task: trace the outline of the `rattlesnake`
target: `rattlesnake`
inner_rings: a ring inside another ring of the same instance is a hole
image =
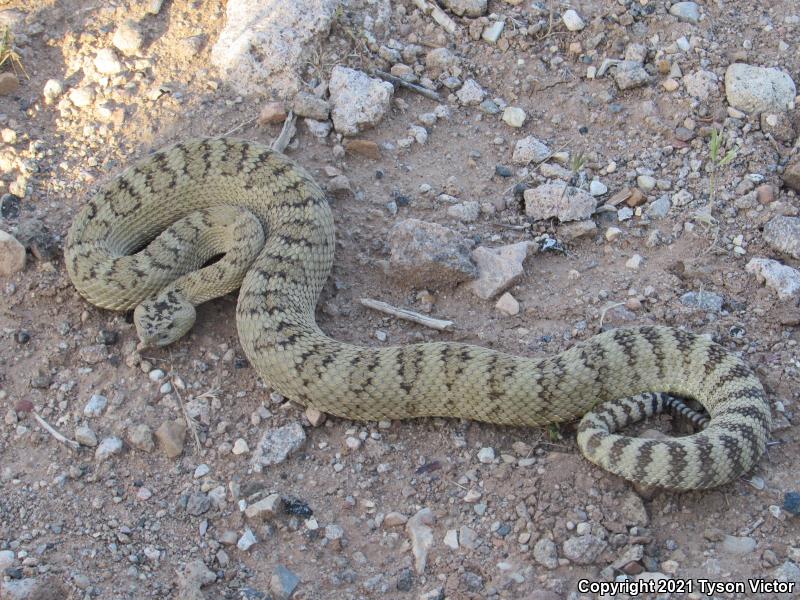
[[[426,416],[451,416],[500,424],[537,426],[583,418],[578,428],[578,446],[589,460],[622,477],[641,484],[683,490],[718,486],[750,470],[764,451],[772,417],[761,384],[744,362],[705,337],[663,326],[609,330],[549,358],[525,358],[461,343],[436,342],[370,349],[336,341],[325,335],[315,323],[315,304],[334,261],[334,224],[325,194],[306,171],[281,154],[257,143],[218,138],[181,143],[154,153],[110,181],[78,214],[69,231],[65,251],[67,271],[80,294],[96,306],[119,311],[137,307],[133,318],[143,345],[162,345],[181,337],[194,323],[193,305],[241,287],[235,316],[239,337],[247,358],[261,377],[284,396],[334,415],[359,420],[397,419]],[[665,393],[698,400],[710,414],[706,430],[682,438],[640,439],[613,434],[617,428],[660,410],[668,403]],[[193,271],[223,252],[225,257],[198,271]]]

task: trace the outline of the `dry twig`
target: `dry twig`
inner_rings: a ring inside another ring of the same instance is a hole
[[[63,443],[73,450],[78,450],[80,446],[78,442],[67,438],[57,431],[35,412],[31,411],[35,420],[49,433],[57,440],[62,443]]]
[[[384,302],[363,297],[360,301],[362,305],[384,313],[389,314],[398,318],[414,322],[437,330],[444,331],[452,329],[455,324],[451,321],[435,319],[413,311],[394,307]]]
[[[373,70],[373,74],[397,86],[403,87],[436,101],[441,101],[441,98],[437,92],[416,84],[410,82],[386,72],[377,69]]]

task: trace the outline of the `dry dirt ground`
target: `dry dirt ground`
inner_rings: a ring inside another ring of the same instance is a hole
[[[619,57],[628,44],[696,38],[697,50],[675,59],[687,73],[703,66],[721,74],[734,56],[800,73],[800,26],[784,18],[798,13],[794,2],[709,2],[699,26],[665,16],[663,2],[586,1],[572,4],[595,29],[570,34],[560,25],[504,49],[465,35],[449,37],[407,2],[396,2],[381,38],[449,47],[464,58],[465,70],[494,96],[526,109],[529,118],[520,131],[474,108],[451,103],[452,116],[429,128],[428,144],[384,150],[380,159],[333,155],[334,137],[320,141],[301,126],[290,155],[324,183],[328,166],[346,174],[354,191],[336,196],[337,259],[318,311],[319,324],[335,338],[365,345],[400,344],[422,340],[464,340],[527,356],[551,355],[609,326],[656,323],[710,334],[731,350],[743,352],[767,386],[770,402],[780,402],[774,444],[749,477],[704,493],[641,493],[583,460],[574,444],[574,429],[526,430],[438,419],[391,423],[388,428],[330,418],[321,427],[307,427],[304,447],[277,466],[253,473],[248,456],[230,452],[239,437],[253,449],[265,429],[303,420],[303,409],[275,398],[243,359],[234,324],[234,295],[203,305],[192,334],[172,347],[147,353],[145,361],[186,383],[180,397],[153,380],[130,359],[135,333],[127,318],[84,303],[69,283],[60,249],[71,219],[99,185],[152,149],[187,137],[227,133],[269,143],[280,129],[254,123],[266,98],[237,96],[209,65],[209,49],[224,23],[224,9],[209,1],[167,0],[157,15],[145,15],[145,2],[29,1],[7,5],[24,13],[18,43],[26,74],[18,91],[0,98],[1,125],[16,132],[15,151],[30,168],[19,216],[1,224],[7,230],[32,217],[47,226],[55,253],[30,259],[24,272],[2,282],[0,310],[0,400],[6,420],[0,426],[0,548],[16,555],[3,577],[47,580],[52,597],[125,599],[174,597],[178,570],[200,558],[218,577],[202,590],[207,598],[266,598],[281,593],[271,578],[280,564],[301,579],[292,598],[590,598],[577,589],[579,579],[608,580],[609,566],[638,544],[645,552],[627,568],[720,582],[767,576],[786,562],[800,562],[800,526],[781,506],[785,492],[798,489],[798,313],[743,270],[750,256],[774,256],[759,234],[772,208],[734,209],[751,172],[774,185],[776,202],[797,210],[798,197],[781,186],[780,169],[791,150],[758,134],[757,118],[731,124],[743,148],[721,175],[713,223],[691,218],[706,201],[707,173],[678,174],[693,159],[707,161],[709,139],[699,130],[726,121],[724,94],[713,94],[703,103],[658,84],[619,93],[610,79],[586,80],[585,67],[568,46],[603,31],[598,55]],[[598,232],[566,243],[566,252],[543,252],[527,260],[525,276],[511,290],[523,309],[511,318],[462,288],[433,293],[431,316],[454,320],[456,332],[440,333],[367,310],[357,302],[365,296],[420,311],[419,291],[384,275],[388,230],[406,216],[443,223],[477,242],[496,246],[559,231],[554,222],[513,229],[527,221],[509,188],[519,179],[495,176],[496,164],[509,165],[514,142],[527,134],[586,158],[585,173],[602,178],[611,194],[634,182],[637,167],[670,181],[669,195],[687,186],[697,200],[659,220],[597,218]],[[71,438],[78,425],[88,425],[100,439],[181,417],[181,402],[193,400],[200,448],[190,434],[178,459],[131,447],[99,463],[90,447],[73,452],[44,431],[18,403],[29,399],[40,416]],[[129,15],[144,22],[146,63],[127,66],[119,80],[92,82],[109,110],[45,105],[41,91],[49,78],[64,80],[65,93],[82,83],[81,61],[107,46],[117,23]],[[361,68],[372,64],[370,52],[352,39],[371,3],[341,14],[308,77],[324,77],[333,60]],[[405,136],[408,126],[437,103],[400,89],[389,116],[362,137],[383,144]],[[315,521],[285,512],[262,524],[247,523],[233,494],[238,485],[241,497],[272,491],[307,504]],[[411,517],[424,507],[436,516],[426,570],[416,573],[406,528],[383,522],[391,511]],[[452,220],[435,195],[454,186],[459,200],[495,201],[504,209],[468,225]],[[562,545],[578,528],[604,539],[606,548],[585,566],[564,559]],[[186,498],[221,486],[227,491],[222,504],[196,516],[186,513]],[[725,303],[719,312],[683,305],[680,295],[699,290],[721,294]],[[554,540],[560,562],[553,570],[534,560],[532,548],[543,537]],[[757,545],[738,554],[725,552],[724,535],[753,537]],[[110,405],[101,416],[86,418],[82,410],[93,393],[107,396]],[[491,0],[489,11],[530,18],[532,8]],[[249,526],[259,541],[248,551],[228,544],[242,535]],[[688,119],[699,135],[685,143],[674,139]],[[491,447],[497,455],[494,464],[478,462],[478,449]],[[609,243],[602,234],[610,224],[622,228],[620,239]],[[457,530],[461,546],[454,550],[442,541],[449,530]],[[393,216],[385,205],[400,195],[408,199]],[[735,254],[731,240],[742,233],[745,256]],[[635,253],[645,259],[636,271],[625,266]],[[670,432],[669,417],[646,425]],[[357,449],[345,444],[348,436],[364,440]],[[662,235],[659,244],[646,243],[655,229]],[[210,467],[206,476],[194,477],[200,464]],[[199,49],[186,39],[201,34]],[[6,188],[19,174],[5,173]]]

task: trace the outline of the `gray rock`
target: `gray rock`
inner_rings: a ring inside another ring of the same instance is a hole
[[[752,258],[745,267],[746,272],[756,275],[759,280],[764,282],[767,286],[773,288],[777,293],[780,300],[787,300],[800,295],[800,271],[783,264],[775,260],[763,258]]]
[[[390,257],[385,271],[388,275],[401,279],[413,287],[435,289],[456,284],[478,276],[478,269],[470,258],[471,244],[455,231],[437,224],[411,219],[406,219],[396,224],[389,233]]]
[[[646,526],[649,524],[649,516],[645,506],[641,497],[632,491],[626,491],[618,501],[618,510],[622,519],[627,525]]]
[[[691,290],[680,297],[681,304],[688,306],[712,312],[720,312],[724,303],[724,296],[713,292],[703,291],[696,292]]]
[[[787,145],[792,145],[797,137],[797,133],[790,113],[780,112],[782,113],[762,113],[760,120],[761,131],[765,134],[769,134],[779,141]]]
[[[143,36],[139,24],[135,21],[131,19],[126,19],[119,25],[115,31],[112,39],[112,43],[119,51],[128,56],[136,56],[140,55],[143,42]]]
[[[101,416],[107,407],[108,401],[105,396],[97,394],[93,394],[83,409],[83,415],[90,418]]]
[[[462,222],[468,223],[476,221],[480,214],[480,204],[476,201],[466,201],[468,202],[459,203],[448,207],[447,211],[447,215]]]
[[[526,215],[536,220],[555,218],[562,222],[590,219],[598,203],[589,193],[576,187],[570,186],[563,182],[553,182],[525,190],[524,195]]]
[[[571,241],[587,235],[594,234],[597,230],[597,225],[593,220],[589,219],[587,220],[579,221],[565,224],[560,226],[558,229],[559,236],[566,241]]]
[[[252,531],[247,527],[244,532],[237,542],[237,548],[242,551],[248,551],[251,547],[257,543],[257,539]]]
[[[201,593],[200,588],[213,583],[216,579],[216,573],[210,570],[201,559],[195,559],[184,566],[183,570],[178,573],[178,584],[179,592],[177,596],[177,600],[200,600],[206,597]]]
[[[564,541],[562,548],[564,556],[574,563],[581,565],[587,565],[595,563],[608,544],[605,541],[591,534],[579,536],[573,536]]]
[[[249,519],[256,521],[262,521],[273,518],[280,511],[282,504],[280,494],[274,493],[259,501],[249,505],[245,510],[245,516]]]
[[[24,246],[12,235],[4,231],[0,230],[0,276],[4,277],[8,277],[24,269],[26,262],[26,251]]]
[[[344,135],[355,135],[367,128],[372,127],[380,121],[389,109],[394,89],[391,83],[374,78],[369,77],[366,73],[345,67],[337,66],[332,71],[329,85],[330,97],[332,108],[331,115],[335,129]]]
[[[776,216],[765,225],[763,235],[764,239],[774,250],[790,256],[795,259],[800,259],[800,217]]]
[[[550,156],[551,152],[548,146],[533,136],[528,136],[516,142],[512,157],[512,163],[519,165],[526,165],[532,162],[537,163],[544,161]]]
[[[411,542],[412,550],[416,572],[420,574],[424,573],[427,561],[428,553],[433,544],[433,530],[429,525],[435,524],[435,518],[431,510],[427,508],[423,508],[410,518],[406,524],[406,530]]]
[[[211,501],[207,494],[200,492],[195,492],[189,496],[186,508],[187,513],[193,516],[200,516],[206,513],[211,507]]]
[[[516,283],[522,275],[524,271],[523,263],[535,245],[529,242],[520,242],[515,244],[492,248],[482,246],[475,249],[471,255],[478,267],[478,278],[469,284],[469,289],[477,296],[485,300],[490,299],[501,293]]]
[[[487,0],[444,0],[443,3],[445,7],[458,16],[477,17],[484,15],[487,11]]]
[[[623,60],[617,66],[614,73],[614,80],[618,88],[622,91],[632,89],[646,85],[650,82],[651,78],[649,74],[639,62],[634,61]]]
[[[152,452],[155,446],[153,438],[153,433],[150,427],[145,424],[141,423],[129,427],[127,431],[127,439],[130,445],[135,448],[147,452]]]
[[[707,70],[698,70],[684,76],[683,81],[687,93],[696,98],[703,101],[707,100],[711,97],[717,95],[719,79],[714,72]]]
[[[465,571],[461,577],[463,582],[465,586],[469,591],[476,592],[480,591],[484,586],[484,581],[483,577],[479,574],[472,571]]]
[[[282,97],[293,97],[301,87],[302,81],[299,73],[304,67],[308,49],[328,35],[333,15],[340,4],[339,0],[296,0],[289,2],[282,0],[229,0],[226,5],[226,15],[225,24],[211,52],[211,59],[231,86],[244,95],[254,93],[269,96],[271,91]]]
[[[533,550],[533,555],[536,562],[549,569],[554,569],[558,567],[558,562],[557,549],[555,544],[552,540],[545,538],[541,538],[535,543]]]
[[[689,1],[682,1],[674,4],[670,7],[669,12],[672,15],[676,17],[681,21],[697,24],[700,19],[700,11],[697,3]]]
[[[733,555],[744,555],[752,553],[755,550],[757,543],[755,539],[751,537],[726,535],[722,542],[721,548],[723,552]]]
[[[96,447],[98,444],[98,440],[94,431],[87,426],[79,426],[75,428],[75,440],[81,445],[87,447]]]
[[[41,591],[39,585],[39,581],[35,578],[25,578],[27,579],[4,581],[0,581],[0,597],[4,600],[33,600],[37,591]]]
[[[461,546],[471,549],[476,549],[480,544],[480,540],[476,531],[469,527],[464,525],[459,528],[459,541]]]
[[[282,463],[293,452],[299,449],[304,443],[306,439],[305,431],[299,421],[277,428],[267,428],[253,453],[252,462],[257,465],[268,466]]]
[[[270,580],[270,589],[276,600],[288,600],[292,595],[299,584],[301,580],[294,573],[284,566],[279,564],[276,568]]]
[[[124,447],[121,439],[112,436],[103,439],[97,447],[95,453],[95,459],[99,462],[103,462],[112,456],[120,453]]]
[[[299,92],[295,97],[293,105],[293,112],[299,116],[306,117],[320,121],[326,121],[330,113],[330,105],[326,100],[305,92]]]
[[[727,68],[725,76],[725,86],[727,98],[730,105],[737,109],[747,113],[781,112],[793,109],[796,95],[796,87],[790,75],[780,69],[759,67],[741,63],[734,63]]]
[[[781,565],[772,571],[772,577],[780,582],[793,582],[799,586],[800,586],[800,568],[796,563],[787,560]]]
[[[462,86],[456,93],[457,98],[461,104],[466,106],[473,105],[479,105],[484,100],[486,93],[480,85],[473,79],[467,79]]]
[[[800,156],[798,156],[786,165],[783,175],[784,184],[788,187],[800,193]]]
[[[671,202],[669,197],[665,195],[662,195],[647,206],[644,214],[650,218],[657,219],[663,218],[667,216],[671,207]]]
[[[497,42],[505,26],[505,21],[501,19],[493,22],[484,29],[481,36],[484,41],[493,44]]]

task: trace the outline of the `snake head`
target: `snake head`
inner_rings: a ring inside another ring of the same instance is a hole
[[[145,300],[135,308],[133,318],[140,342],[136,348],[140,350],[149,347],[164,346],[176,341],[189,331],[195,322],[196,314],[194,306],[179,293],[174,291],[163,292],[153,298]]]

